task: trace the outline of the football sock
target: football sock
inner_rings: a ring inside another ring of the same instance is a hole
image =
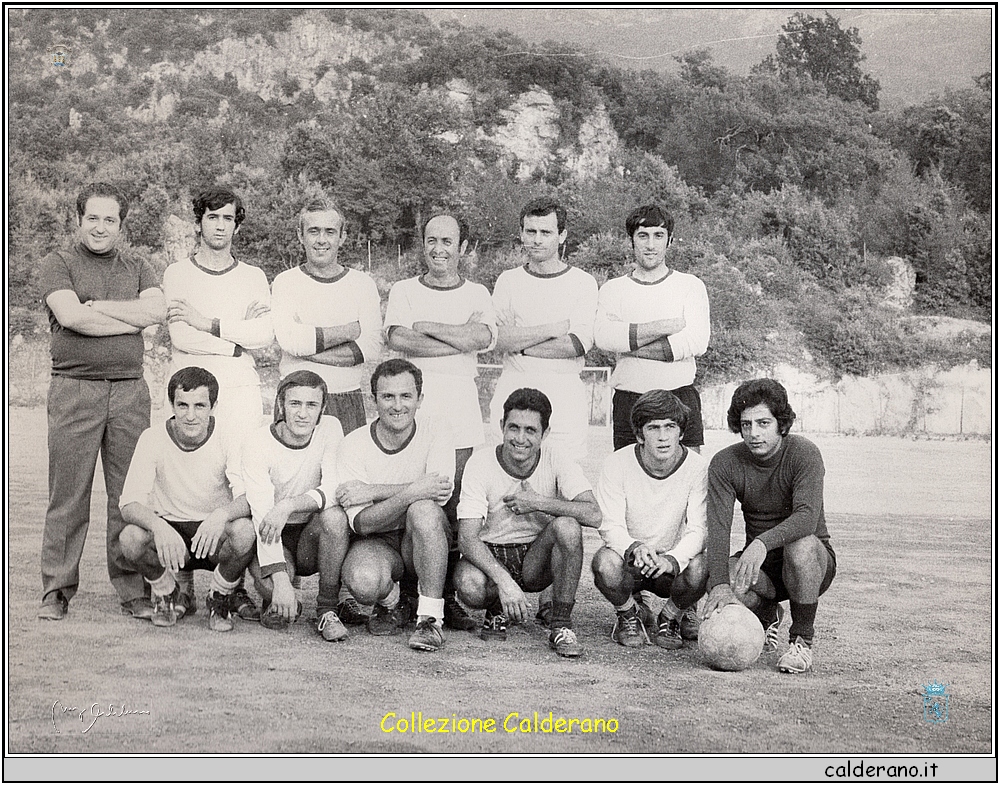
[[[339,591],[338,604],[344,602],[345,600],[353,598],[353,596],[349,589],[346,586],[342,585]]]
[[[241,578],[238,578],[234,581],[228,581],[222,575],[218,566],[213,573],[210,588],[211,591],[223,595],[230,595],[233,591],[241,582]]]
[[[432,598],[421,594],[418,599],[417,616],[428,616],[438,621],[443,621],[444,617],[444,598]]]
[[[194,572],[191,570],[181,570],[176,573],[176,582],[181,588],[181,594],[194,594]]]
[[[667,598],[661,611],[661,615],[673,620],[678,619],[681,614],[681,609],[678,608],[671,598]]]
[[[323,593],[322,588],[320,588],[317,593],[317,616],[322,615],[322,612],[329,610],[335,610],[338,604],[339,591],[337,592],[330,592],[332,596],[328,596]]]
[[[449,551],[445,585],[444,590],[445,595],[454,594],[455,590],[453,579],[454,572],[461,556],[460,551],[456,548]]]
[[[630,612],[635,608],[636,604],[635,598],[630,595],[628,599],[624,605],[620,606],[615,606],[615,610],[620,613],[626,613]]]
[[[814,626],[818,603],[805,604],[790,601],[792,623],[789,632],[789,643],[794,642],[797,637],[801,637],[807,645],[811,646],[814,634]]]
[[[418,580],[414,577],[404,575],[398,583],[400,592],[404,597],[413,598],[417,598],[419,595],[419,591]]]
[[[561,627],[572,628],[571,616],[574,603],[570,603],[554,601],[550,628],[554,630]]]
[[[765,630],[773,623],[778,620],[779,608],[778,603],[770,600],[762,600],[754,612],[757,616]]]
[[[166,569],[163,574],[159,578],[154,581],[147,581],[150,585],[152,592],[158,596],[166,596],[172,593],[177,584],[173,573]]]
[[[398,583],[394,583],[392,588],[388,595],[377,603],[387,608],[394,608],[399,603],[400,593],[400,589]]]

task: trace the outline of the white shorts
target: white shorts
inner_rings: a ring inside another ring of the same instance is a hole
[[[450,428],[455,449],[473,448],[485,443],[485,433],[477,386],[474,378],[463,376],[429,373],[425,371],[423,375],[423,399],[418,414],[420,419],[436,423],[434,427]]]
[[[578,374],[557,373],[553,374],[526,374],[504,370],[498,380],[490,406],[490,437],[494,443],[500,443],[502,437],[500,424],[503,417],[503,406],[508,396],[514,391],[523,387],[538,389],[548,397],[552,407],[549,435],[546,437],[550,444],[562,446],[579,461],[586,456],[589,427],[589,406],[585,386]]]

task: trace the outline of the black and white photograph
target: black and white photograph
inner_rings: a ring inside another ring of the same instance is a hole
[[[996,6],[174,6],[6,4],[5,781],[108,779],[113,756],[164,759],[174,779],[615,780],[640,778],[777,782],[863,779],[996,781],[994,205]]]

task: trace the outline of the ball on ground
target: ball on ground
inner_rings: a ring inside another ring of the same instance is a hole
[[[760,656],[765,640],[765,634],[762,626],[756,615],[742,604],[737,603],[724,606],[703,622],[700,628],[698,642],[699,650],[705,662],[714,669],[726,671],[741,671],[753,664]]]

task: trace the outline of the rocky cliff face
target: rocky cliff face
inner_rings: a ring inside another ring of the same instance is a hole
[[[148,74],[160,84],[167,78],[189,79],[208,74],[220,80],[234,77],[239,89],[267,101],[274,100],[292,103],[302,92],[310,91],[319,103],[349,103],[352,85],[350,76],[333,67],[358,59],[369,62],[389,46],[371,34],[335,24],[322,15],[307,11],[293,21],[288,31],[273,35],[273,43],[261,35],[240,39],[226,39],[199,54],[188,64],[157,63]],[[511,106],[500,113],[504,122],[491,132],[479,128],[474,131],[479,137],[493,142],[500,148],[502,163],[514,169],[518,178],[525,181],[557,165],[584,179],[608,172],[621,145],[604,106],[600,105],[583,121],[576,137],[567,139],[562,129],[560,111],[549,92],[535,87],[518,96]],[[173,113],[180,97],[170,92],[157,92],[143,108],[128,110],[134,118],[146,121],[162,120]],[[466,111],[475,90],[463,79],[453,79],[442,92]],[[219,118],[225,116],[224,102],[220,102]]]

